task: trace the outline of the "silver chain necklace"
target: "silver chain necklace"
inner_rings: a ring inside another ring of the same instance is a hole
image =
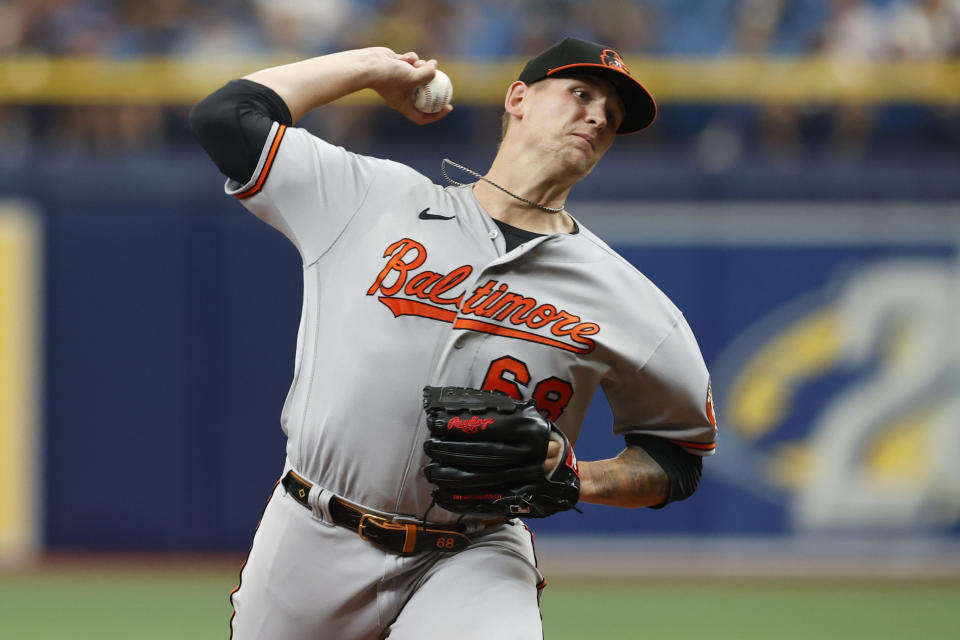
[[[465,184],[457,181],[449,177],[446,171],[446,163],[490,184],[510,196],[526,204],[550,213],[558,213],[564,210],[564,205],[557,208],[548,207],[517,195],[509,191],[503,187],[495,183],[478,173],[466,167],[444,158],[441,164],[441,171],[445,179],[450,183],[456,186],[465,186]]]

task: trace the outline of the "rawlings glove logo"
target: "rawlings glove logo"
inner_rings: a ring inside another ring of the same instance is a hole
[[[487,419],[474,416],[465,421],[459,417],[455,416],[448,421],[447,426],[448,431],[455,429],[467,434],[476,433],[485,429],[495,421],[491,418]]]

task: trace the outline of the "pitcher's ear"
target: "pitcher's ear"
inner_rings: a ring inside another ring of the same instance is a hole
[[[523,102],[530,92],[530,86],[521,81],[515,81],[509,87],[506,94],[504,104],[504,108],[506,112],[515,117],[522,118],[523,110]]]

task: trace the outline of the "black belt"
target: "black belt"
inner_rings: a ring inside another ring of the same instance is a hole
[[[464,532],[466,528],[462,525],[451,525],[447,527],[432,527],[411,523],[396,523],[379,516],[366,513],[335,496],[330,499],[329,509],[333,523],[359,533],[361,538],[391,551],[405,555],[426,551],[439,551],[450,552],[463,550],[470,543],[470,539]],[[308,498],[312,485],[294,472],[290,471],[282,478],[282,483],[288,494],[305,507],[312,510]],[[482,525],[487,526],[508,522],[507,517],[485,521]]]

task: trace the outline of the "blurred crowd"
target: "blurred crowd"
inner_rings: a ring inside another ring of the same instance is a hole
[[[149,56],[214,58],[271,55],[299,57],[376,44],[438,58],[489,59],[527,56],[568,35],[611,44],[628,55],[682,57],[823,55],[856,60],[948,59],[960,57],[960,0],[471,0],[209,0],[0,0],[0,58],[35,54],[118,59]],[[59,107],[42,110],[4,105],[0,96],[0,143],[7,149],[49,139],[66,148],[125,149],[163,146],[172,138],[184,137],[181,111],[146,106]],[[792,108],[759,108],[753,119],[768,142],[788,148],[802,135],[804,114]],[[840,106],[829,115],[842,144],[862,148],[875,121],[870,109],[855,105]],[[353,120],[341,116],[336,127],[340,134],[371,129]]]
[[[479,59],[530,54],[567,34],[611,44],[626,52],[673,56],[710,56],[734,53],[769,53],[784,55],[821,51],[837,56],[934,58],[960,55],[960,0],[474,0],[467,2],[452,0],[177,0],[0,0],[0,55],[35,53],[114,57],[147,56],[237,55],[288,52],[316,54],[374,44],[421,52],[432,57],[453,56]]]

